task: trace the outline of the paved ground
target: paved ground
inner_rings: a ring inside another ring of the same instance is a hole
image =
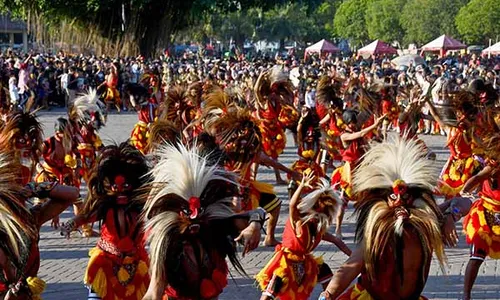
[[[48,284],[43,299],[50,300],[63,299],[67,300],[80,299],[86,299],[86,289],[82,283],[83,274],[88,260],[87,254],[89,249],[95,245],[97,239],[91,238],[74,238],[66,240],[48,226],[43,226],[41,235],[40,248],[42,261],[40,275]],[[448,260],[448,266],[444,275],[433,262],[430,276],[424,294],[431,299],[460,299],[465,269],[468,257],[468,250],[462,234],[459,247],[447,250]],[[259,293],[251,277],[257,273],[269,259],[273,252],[273,248],[258,248],[253,253],[242,259],[243,265],[250,278],[242,277],[236,273],[220,299],[225,300],[235,299],[246,300],[259,298]],[[500,299],[500,289],[497,284],[497,277],[500,273],[499,262],[494,260],[488,260],[481,269],[474,290],[474,299]],[[136,114],[126,114],[119,115],[110,115],[108,125],[100,132],[104,143],[125,141],[128,137],[136,120]],[[347,257],[330,244],[321,243],[314,253],[322,256],[334,271]],[[437,162],[442,165],[447,155],[447,151],[443,150],[444,138],[440,137],[423,137],[429,146],[437,153]],[[44,123],[46,136],[53,134],[53,121],[65,113],[55,111],[40,113],[40,119]],[[353,246],[353,231],[355,219],[351,216],[353,207],[349,207],[343,230],[346,243],[351,247]],[[277,193],[285,201],[282,210],[282,215],[277,232],[279,238],[283,230],[283,224],[287,214],[288,204],[285,186],[276,186]],[[295,152],[290,143],[285,152],[279,160],[286,165],[291,165],[295,157]],[[274,183],[274,177],[270,170],[261,167],[259,178],[265,182]],[[68,209],[62,216],[62,221],[72,216],[72,211]],[[320,291],[317,287],[311,299],[316,299]]]

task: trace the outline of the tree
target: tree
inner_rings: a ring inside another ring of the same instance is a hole
[[[472,0],[465,6],[461,8],[456,18],[456,25],[459,32],[467,43],[486,43],[489,38],[496,40],[500,34],[500,6],[496,0]]]
[[[376,39],[380,39],[387,42],[398,41],[402,41],[404,34],[404,32],[401,26],[400,21],[401,12],[407,0],[373,0],[372,2],[368,3],[365,17],[366,21],[366,25],[368,33],[368,37],[373,40]]]
[[[335,15],[334,21],[335,33],[339,36],[350,40],[351,45],[356,46],[362,45],[368,38],[368,34],[365,19],[365,12],[367,8],[368,0],[345,0],[339,7]]]
[[[232,11],[245,10],[251,7],[262,7],[266,9],[284,1],[246,0],[237,1],[217,0],[189,0],[185,1],[173,0],[110,0],[106,1],[92,0],[71,1],[61,0],[0,0],[0,7],[12,12],[27,20],[31,24],[35,24],[34,28],[38,28],[43,32],[50,32],[46,25],[52,25],[52,28],[57,29],[61,21],[68,20],[75,25],[72,29],[79,28],[82,36],[82,40],[93,40],[99,42],[108,42],[116,44],[114,48],[121,49],[125,43],[135,44],[143,55],[151,55],[159,45],[169,44],[174,34],[180,30],[189,26],[206,13],[212,11]],[[88,32],[95,32],[94,36]]]
[[[458,35],[455,24],[455,17],[460,9],[468,0],[411,0],[404,6],[400,21],[402,27],[405,31],[405,42],[410,43],[414,42],[419,43],[424,43],[443,34],[454,36]]]
[[[317,8],[312,18],[316,23],[317,28],[318,26],[318,34],[323,38],[333,38],[337,35],[335,31],[334,22],[334,17],[338,8],[342,1],[334,0],[324,0]]]
[[[280,50],[284,49],[284,44],[286,40],[296,40],[303,41],[307,36],[309,28],[314,25],[310,21],[308,13],[308,6],[293,3],[284,5],[278,6],[264,13],[264,18],[263,23],[259,31],[260,36],[267,40],[280,40]]]

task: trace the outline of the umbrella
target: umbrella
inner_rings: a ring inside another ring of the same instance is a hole
[[[418,65],[426,65],[426,63],[424,59],[420,56],[415,54],[409,54],[401,56],[400,56],[394,59],[393,59],[391,63],[396,67],[398,68],[401,66],[405,66],[409,67],[411,63],[414,67]]]

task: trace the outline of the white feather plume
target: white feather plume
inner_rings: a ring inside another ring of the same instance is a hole
[[[301,219],[303,224],[305,224],[311,220],[315,218],[318,222],[317,227],[318,232],[323,232],[333,223],[334,219],[338,215],[342,202],[339,195],[333,189],[329,182],[325,178],[321,178],[317,185],[315,189],[310,193],[301,199],[300,203],[298,205],[298,209],[301,215],[304,215]],[[321,196],[327,196],[334,200],[335,204],[333,207],[328,207],[326,211],[322,212],[318,212],[314,211],[314,207],[317,202]]]
[[[289,78],[289,74],[285,72],[281,66],[273,66],[275,67],[271,68],[269,77],[270,79],[271,85],[277,83],[284,82],[288,82]]]
[[[372,189],[385,188],[391,188],[394,181],[399,179],[404,181],[410,187],[415,187],[432,190],[436,184],[438,171],[435,162],[426,158],[427,151],[415,140],[397,136],[391,137],[382,143],[374,144],[372,146],[363,157],[359,166],[355,169],[353,177],[353,191],[356,193]]]
[[[183,144],[179,143],[176,145],[168,144],[162,145],[156,154],[158,158],[158,162],[151,171],[153,183],[160,184],[158,188],[153,188],[145,207],[147,216],[156,203],[162,199],[165,195],[171,194],[175,194],[187,201],[192,197],[200,197],[210,181],[219,180],[231,183],[232,184],[238,184],[227,175],[231,174],[217,166],[209,165],[205,157],[200,156],[196,148],[190,149],[186,148]],[[217,202],[205,208],[205,212],[211,214],[217,213],[211,206],[216,206],[222,209],[225,205],[221,205],[221,202]],[[203,199],[200,199],[203,207]]]
[[[105,121],[105,117],[104,119],[105,114],[104,110],[105,106],[99,99],[96,89],[91,88],[85,93],[76,98],[73,103],[73,108],[77,115],[78,120],[82,121],[87,117],[87,113],[98,113],[101,118],[101,121],[104,125]]]

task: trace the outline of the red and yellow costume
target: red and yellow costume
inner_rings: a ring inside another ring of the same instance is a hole
[[[459,194],[467,180],[476,172],[480,164],[473,156],[472,141],[471,135],[464,129],[459,126],[459,127],[452,129],[449,134],[447,144],[450,150],[450,156],[441,173],[440,179],[438,186],[439,192],[449,198],[459,195]]]
[[[326,145],[328,153],[332,159],[337,160],[341,160],[342,156],[340,153],[342,148],[343,148],[340,136],[345,129],[345,125],[341,117],[337,117],[336,115],[332,114],[326,130],[327,135],[326,138]]]
[[[118,231],[113,210],[109,210],[103,223],[101,231],[101,237],[97,244],[97,246],[89,251],[90,258],[84,280],[85,284],[89,286],[104,300],[113,300],[117,299],[130,300],[141,300],[145,293],[149,284],[149,278],[148,269],[149,261],[147,252],[146,252],[142,233],[135,234],[138,225],[139,214],[135,213],[129,220],[128,224],[129,228],[127,235],[121,237]]]
[[[309,158],[304,158],[300,157],[299,160],[295,161],[290,168],[293,171],[297,172],[301,174],[306,175],[312,172],[315,174],[315,179],[312,183],[312,185],[317,185],[318,179],[325,176],[324,172],[320,165],[313,160]],[[307,193],[311,191],[311,187],[307,187],[303,189],[303,193]],[[287,178],[289,181],[293,179],[288,173]],[[295,182],[298,184],[301,182],[297,181]],[[303,152],[309,151],[313,151],[311,150],[307,150]],[[306,154],[307,156],[311,154]]]
[[[281,110],[281,104],[277,103],[276,108],[269,104],[268,105],[266,110],[260,109],[258,112],[258,116],[261,121],[259,125],[260,130],[262,138],[262,149],[266,155],[276,160],[281,153],[282,153],[285,148],[286,144],[286,136],[284,130],[282,126],[278,120]]]
[[[293,106],[288,104],[281,105],[281,109],[279,114],[278,119],[283,128],[296,128],[297,123],[300,117],[299,112]]]
[[[82,165],[80,171],[80,176],[87,182],[89,178],[91,170],[94,166],[96,157],[96,153],[103,145],[101,140],[99,136],[93,131],[89,131],[81,132],[77,137],[77,145],[76,147],[82,161]]]
[[[364,138],[360,138],[355,140],[348,142],[347,147],[341,151],[343,165],[334,170],[331,177],[331,184],[335,186],[338,190],[342,190],[344,192],[346,199],[352,198],[352,172],[355,168],[359,162],[364,153]]]
[[[249,211],[261,207],[270,212],[272,211],[281,204],[281,200],[275,196],[276,194],[272,185],[252,179],[251,167],[252,163],[248,163],[241,167],[236,166],[234,163],[229,162],[225,164],[225,169],[229,171],[234,172],[239,175],[240,192],[240,196],[242,200],[240,211]],[[261,202],[261,198],[265,195],[270,201]]]
[[[131,135],[130,141],[133,146],[137,149],[143,153],[147,144],[148,138],[149,128],[150,124],[156,120],[157,114],[158,103],[154,97],[151,97],[146,104],[142,105],[138,113],[138,117],[139,121],[135,125]]]
[[[386,114],[388,116],[387,117],[384,121],[385,124],[391,124],[398,119],[399,113],[399,108],[396,102],[389,100],[391,99],[384,98],[381,103],[382,105],[382,115]]]
[[[319,266],[323,263],[322,258],[315,258],[311,253],[317,246],[322,239],[321,232],[313,236],[308,223],[304,224],[298,228],[294,228],[290,219],[288,219],[285,225],[283,236],[283,243],[277,246],[274,254],[270,261],[255,277],[260,286],[261,290],[265,291],[274,276],[280,277],[283,281],[283,285],[277,297],[283,300],[295,300],[308,299],[318,280]]]
[[[149,283],[149,262],[148,255],[145,249],[145,240],[140,215],[143,205],[133,202],[133,198],[137,195],[137,191],[142,185],[147,183],[145,176],[149,170],[145,157],[141,153],[125,141],[118,146],[112,145],[104,147],[90,176],[88,197],[79,215],[69,222],[65,229],[68,235],[78,226],[83,223],[101,221],[101,236],[97,243],[96,247],[89,251],[90,259],[85,273],[84,282],[90,289],[90,294],[97,294],[102,300],[114,300],[118,299],[131,300],[141,300],[145,294]]]
[[[106,82],[106,95],[104,99],[105,103],[111,102],[117,105],[120,105],[120,94],[118,90],[117,91],[118,78],[118,74],[117,74],[112,71],[111,73],[107,75]]]
[[[500,185],[500,176],[497,176],[491,180],[485,180],[483,183],[480,198],[473,203],[468,215],[464,218],[463,227],[466,237],[467,244],[473,244],[476,248],[484,250],[488,256],[494,259],[500,259],[500,190],[494,187]]]
[[[61,161],[53,158],[53,154],[55,150],[57,141],[55,137],[53,136],[44,141],[44,150],[42,154],[44,161],[42,165],[43,169],[36,175],[35,180],[37,182],[53,182],[57,181],[61,184],[72,186],[78,186],[79,182],[74,173],[74,171],[77,166],[77,161],[73,152],[65,154],[64,161]]]

